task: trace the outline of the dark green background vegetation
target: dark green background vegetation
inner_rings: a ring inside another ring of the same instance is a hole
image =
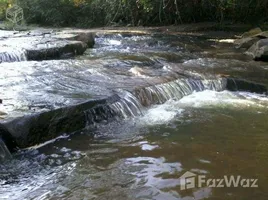
[[[71,26],[84,27],[107,26],[116,24],[119,25],[130,25],[134,26],[141,25],[167,25],[194,22],[211,21],[222,22],[226,21],[248,23],[253,25],[257,25],[268,21],[268,0],[17,0],[17,3],[24,9],[26,21],[29,23],[52,26]]]

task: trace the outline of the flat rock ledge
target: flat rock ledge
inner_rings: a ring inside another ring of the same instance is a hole
[[[44,60],[65,58],[69,58],[74,56],[83,54],[87,48],[92,48],[95,43],[95,33],[87,31],[76,31],[71,29],[69,30],[61,30],[57,31],[44,29],[46,30],[24,31],[25,32],[8,31],[0,31],[0,63],[5,62],[15,62],[29,60]]]
[[[200,85],[202,80],[207,83],[217,91],[221,91],[225,89],[236,91],[240,90],[254,92],[263,94],[268,92],[266,86],[241,79],[236,79],[215,74],[207,74],[204,80],[204,74],[199,74],[195,66],[196,71],[189,71],[188,65],[171,66],[167,72],[163,67],[156,75],[149,74],[151,71],[145,72],[144,77],[136,76],[129,70],[119,74],[110,73],[104,68],[100,68],[101,64],[94,61],[75,61],[69,60],[64,63],[60,61],[56,61],[30,62],[24,63],[24,69],[19,67],[20,62],[0,64],[6,69],[6,74],[0,75],[0,84],[3,79],[2,93],[4,99],[2,104],[8,116],[0,121],[0,134],[9,149],[13,152],[17,148],[24,148],[36,145],[55,138],[63,134],[71,134],[98,123],[108,123],[120,116],[110,106],[123,101],[124,105],[128,102],[124,102],[125,97],[133,98],[125,95],[129,93],[135,96],[143,107],[147,107],[156,104],[163,103],[169,99],[160,97],[165,97],[165,93],[161,94],[157,88],[172,90],[174,81],[185,82],[194,86]],[[173,98],[174,93],[166,95],[169,98]],[[222,83],[215,89],[214,83]],[[72,84],[71,80],[83,81]],[[16,77],[14,78],[14,70],[17,69]],[[49,84],[54,83],[54,79],[59,81],[57,84]],[[211,84],[208,80],[212,80]],[[156,69],[151,70],[155,72]]]

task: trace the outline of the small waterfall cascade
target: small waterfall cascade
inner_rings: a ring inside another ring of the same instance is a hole
[[[120,94],[120,100],[110,105],[109,106],[111,110],[118,115],[124,118],[139,116],[143,114],[144,108],[155,104],[162,104],[171,99],[175,99],[178,100],[185,96],[192,94],[193,92],[197,92],[205,90],[209,90],[220,91],[224,90],[226,87],[226,79],[222,78],[217,79],[206,79],[202,80],[190,79],[178,79],[174,81],[144,88],[140,88],[136,89],[133,93],[125,91]]]
[[[26,51],[22,49],[17,49],[9,47],[5,47],[0,49],[0,63],[5,62],[16,62],[25,61],[27,60]]]
[[[222,78],[218,78],[220,79],[206,79],[202,80],[190,79],[178,79],[174,81],[157,85],[143,88],[135,90],[135,95],[141,104],[142,105],[147,107],[148,106],[155,104],[162,104],[171,99],[173,99],[178,100],[185,96],[192,94],[193,92],[197,92],[205,90],[209,90],[220,91],[224,90],[226,87],[226,79]]]
[[[210,90],[221,91],[226,88],[226,79],[222,78],[209,80],[207,79],[202,80],[190,79],[179,79],[170,82],[147,87],[143,88],[138,88],[131,92],[123,90],[118,91],[116,100],[110,103],[105,104],[97,106],[96,107],[85,112],[87,124],[87,126],[101,122],[106,121],[117,116],[124,119],[143,115],[143,111],[148,107],[152,105],[158,104],[162,104],[171,99],[178,100],[185,96],[192,94],[193,92],[197,92],[205,90]]]
[[[127,91],[123,91],[119,96],[120,96],[120,100],[110,105],[109,106],[111,110],[112,110],[118,115],[124,118],[133,117],[137,116],[142,115],[142,113],[143,107],[138,99],[131,93]]]
[[[0,163],[6,161],[4,160],[11,159],[12,157],[12,156],[6,145],[0,136]]]

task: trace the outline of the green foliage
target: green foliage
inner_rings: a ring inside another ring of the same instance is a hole
[[[5,13],[8,6],[8,0],[0,0],[0,19],[1,21],[5,19]]]
[[[222,22],[226,20],[245,22],[250,22],[254,23],[258,22],[264,22],[268,20],[268,0],[252,0],[248,1],[244,0],[16,0],[24,9],[26,18],[29,23],[37,23],[42,25],[59,26],[73,26],[86,27],[112,25],[114,24],[125,25],[130,24],[134,26],[137,25],[166,25],[190,22],[211,21],[215,21]]]

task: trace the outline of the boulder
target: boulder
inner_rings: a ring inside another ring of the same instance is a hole
[[[249,49],[247,48],[249,48],[254,44],[261,39],[263,39],[268,38],[268,31],[266,31],[262,32],[260,28],[255,28],[257,29],[253,29],[248,32],[244,33],[241,38],[236,40],[235,43],[238,49],[243,48]]]
[[[86,44],[87,44],[88,48],[92,48],[94,46],[95,42],[94,38],[95,38],[94,34],[89,32],[85,32],[87,33],[80,33],[76,35],[73,39],[74,40],[80,41]]]
[[[241,37],[243,38],[250,37],[254,36],[261,33],[263,31],[261,29],[257,27],[257,28],[252,29],[249,31],[244,33],[244,35],[243,33]]]
[[[92,48],[94,46],[95,42],[95,34],[91,32],[64,32],[66,33],[61,33],[53,37],[60,39],[64,39],[74,41],[80,41],[86,44],[88,48]]]
[[[242,38],[235,41],[235,43],[236,47],[240,49],[240,48],[244,48],[248,49],[249,48],[255,43],[260,40],[258,39],[260,38],[254,37],[245,37],[247,38]]]
[[[259,33],[254,36],[257,37],[261,39],[263,39],[268,38],[268,31],[264,31],[264,32]]]
[[[253,59],[256,60],[268,61],[268,39],[262,39],[260,40],[251,46],[246,53],[247,54],[251,56],[252,56]]]

